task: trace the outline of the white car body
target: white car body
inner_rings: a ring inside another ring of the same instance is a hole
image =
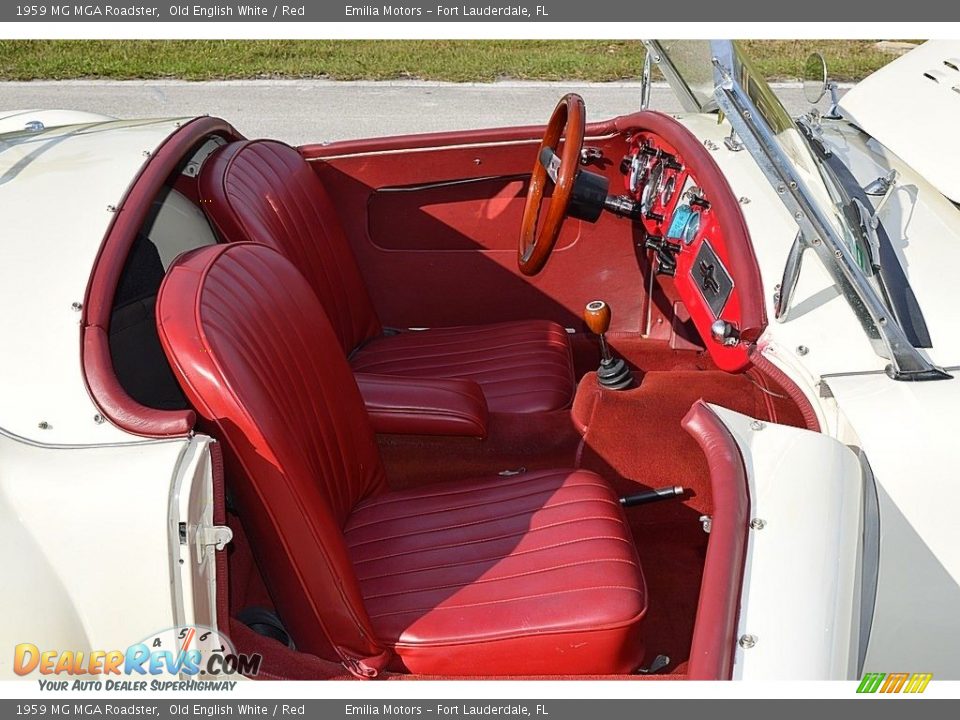
[[[955,536],[960,493],[953,445],[960,405],[960,289],[953,275],[960,262],[960,192],[955,171],[960,151],[953,123],[960,98],[916,71],[939,58],[960,58],[960,43],[930,43],[868,79],[845,96],[839,108],[875,140],[839,121],[826,133],[862,185],[896,168],[900,178],[882,214],[934,339],[925,356],[955,378],[931,383],[890,380],[855,315],[820,262],[811,256],[804,264],[788,321],[770,323],[759,344],[764,355],[800,387],[818,416],[823,434],[766,424],[716,407],[739,445],[748,469],[753,519],[742,591],[734,679],[852,679],[871,671],[923,670],[941,678],[960,678],[960,549]],[[8,620],[0,631],[0,648],[24,641],[82,648],[115,647],[177,623],[216,625],[209,439],[201,435],[161,440],[144,439],[104,420],[85,385],[80,352],[80,309],[100,247],[118,204],[144,164],[184,120],[125,121],[56,111],[0,113],[0,203],[5,213],[0,250],[0,335],[6,339],[0,368],[0,562],[17,576],[31,575],[43,592],[24,595],[13,582],[2,584],[0,611]],[[767,293],[769,318],[776,314],[772,289],[779,283],[798,226],[749,153],[725,147],[731,125],[708,115],[686,114],[678,118],[713,154],[742,205]],[[12,676],[9,652],[0,653],[0,677]],[[20,131],[29,120],[48,127],[35,137]]]

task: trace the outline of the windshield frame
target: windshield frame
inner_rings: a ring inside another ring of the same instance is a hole
[[[814,250],[859,320],[876,353],[890,361],[886,373],[894,379],[917,380],[950,378],[948,374],[931,362],[909,342],[895,315],[858,263],[852,245],[860,241],[860,228],[852,228],[844,214],[843,199],[846,194],[811,146],[809,137],[787,112],[764,79],[755,72],[736,42],[727,40],[708,40],[713,68],[715,109],[721,110],[799,226],[799,251]],[[648,41],[646,45],[673,88],[682,88],[678,94],[685,107],[694,112],[710,112],[710,104],[698,100],[661,41]],[[807,180],[823,184],[816,193]]]

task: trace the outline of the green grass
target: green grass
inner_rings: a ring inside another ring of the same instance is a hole
[[[132,79],[177,78],[191,80],[288,77],[321,77],[342,80],[362,79],[379,80],[412,78],[433,80],[487,82],[503,79],[612,81],[638,78],[644,51],[639,41],[487,41],[393,40],[389,41],[329,40],[284,41],[190,40],[0,40],[0,80],[66,79],[85,78]],[[769,78],[796,79],[803,60],[813,48],[825,53],[834,80],[856,80],[893,59],[872,49],[873,41],[747,41],[748,51]]]

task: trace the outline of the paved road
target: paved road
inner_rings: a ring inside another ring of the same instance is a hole
[[[506,82],[493,84],[464,85],[420,82],[338,82],[319,80],[255,80],[218,82],[128,81],[0,82],[0,110],[35,108],[76,109],[127,118],[209,114],[226,118],[248,137],[274,137],[294,144],[370,136],[524,124],[545,123],[560,95],[570,91],[580,92],[586,102],[589,119],[605,119],[637,109],[640,89],[636,83],[595,84]],[[651,107],[670,112],[681,110],[668,87],[655,87],[652,94]],[[793,115],[808,108],[798,87],[781,87],[776,89]]]

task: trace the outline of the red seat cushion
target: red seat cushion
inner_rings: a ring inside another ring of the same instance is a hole
[[[576,384],[567,332],[554,322],[533,320],[407,332],[379,337],[362,346],[350,359],[354,371],[422,378],[463,378],[475,381],[483,389],[490,412],[529,413],[562,409],[570,404]]]
[[[588,471],[556,470],[531,473],[508,479],[496,477],[395,492],[371,498],[356,507],[345,528],[346,543],[378,641],[394,649],[404,668],[416,673],[465,675],[594,674],[633,672],[641,664],[643,648],[639,626],[646,610],[646,587],[619,501],[605,480]]]
[[[415,671],[442,674],[615,673],[636,669],[642,650],[637,626],[646,607],[643,580],[620,506],[610,487],[593,473],[570,471],[539,472],[507,479],[493,478],[406,492],[389,492],[370,422],[346,358],[315,294],[294,266],[275,250],[250,242],[201,248],[176,258],[157,293],[156,316],[161,342],[185,394],[224,448],[228,482],[260,569],[278,610],[300,651],[342,661],[355,675],[375,676],[397,652],[400,665]]]
[[[353,367],[373,373],[423,378],[464,378],[476,380],[486,396],[489,411],[521,413],[560,409],[569,406],[575,389],[569,341],[562,327],[545,321],[517,322],[403,333],[398,336],[380,335],[381,326],[337,211],[321,180],[295,148],[271,139],[229,143],[204,161],[199,180],[203,208],[226,242],[253,241],[273,247],[293,262],[310,283],[321,302],[345,353],[361,348]]]

